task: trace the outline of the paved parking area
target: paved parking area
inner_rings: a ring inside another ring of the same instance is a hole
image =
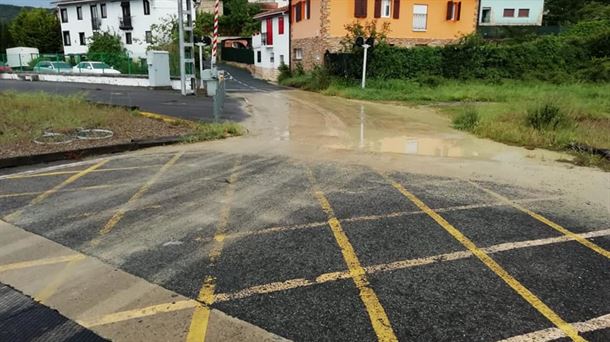
[[[329,162],[305,162],[279,156],[243,155],[206,151],[204,152],[136,153],[28,173],[0,176],[0,215],[5,221],[96,258],[147,281],[204,304],[193,311],[186,335],[189,341],[203,340],[209,320],[209,306],[283,337],[296,340],[367,340],[544,341],[564,338],[595,341],[610,341],[610,213],[567,198],[563,194],[495,184],[380,170]],[[97,332],[99,327],[150,315],[150,308],[145,306],[107,317],[93,318],[84,324]],[[83,288],[84,296],[96,296]]]

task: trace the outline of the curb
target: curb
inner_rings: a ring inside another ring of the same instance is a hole
[[[5,168],[53,162],[63,160],[70,160],[81,159],[89,156],[103,154],[108,154],[131,151],[151,147],[182,143],[182,136],[170,136],[160,138],[132,140],[131,142],[111,145],[91,147],[65,151],[48,153],[26,156],[22,156],[0,159],[0,169]]]

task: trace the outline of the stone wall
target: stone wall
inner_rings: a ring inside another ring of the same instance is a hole
[[[256,78],[263,79],[274,82],[278,80],[277,79],[279,75],[279,70],[271,68],[265,68],[258,66],[254,66],[253,75]]]

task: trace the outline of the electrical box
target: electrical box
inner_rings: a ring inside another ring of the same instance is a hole
[[[147,54],[147,59],[149,78],[150,87],[156,88],[159,87],[171,87],[170,72],[169,53],[166,51],[149,51]]]

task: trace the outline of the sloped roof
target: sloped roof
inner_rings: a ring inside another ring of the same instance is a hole
[[[288,12],[288,6],[284,6],[279,8],[263,12],[252,17],[255,19],[260,19]]]

